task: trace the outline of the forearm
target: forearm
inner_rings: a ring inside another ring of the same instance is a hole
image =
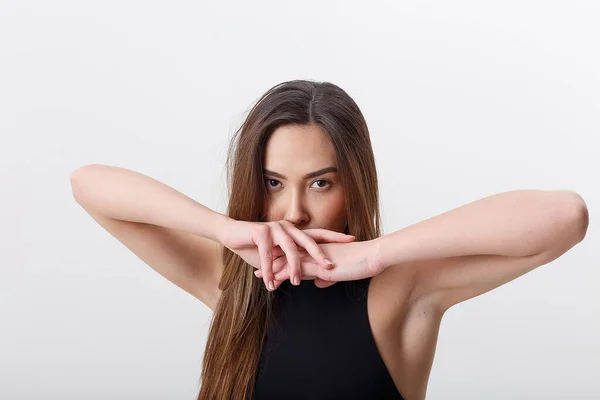
[[[146,175],[127,169],[110,166],[91,164],[72,172],[71,179],[73,194],[77,202],[87,209],[115,219],[158,225],[194,234],[218,241],[220,229],[231,219],[206,207],[171,187]]]
[[[404,262],[438,258],[483,254],[489,255],[522,256],[537,254],[565,240],[565,236],[578,237],[587,227],[587,221],[582,216],[587,214],[584,201],[575,192],[566,191],[517,190],[493,195],[470,203],[381,237],[374,240],[374,256],[377,264],[384,268]]]

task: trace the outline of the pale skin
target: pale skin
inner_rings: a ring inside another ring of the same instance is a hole
[[[95,220],[158,273],[197,298],[214,311],[222,294],[218,287],[223,268],[220,251],[227,246],[258,271],[265,285],[274,278],[274,291],[284,281],[300,274],[303,280],[313,279],[316,285],[323,288],[341,281],[371,277],[368,298],[368,316],[376,345],[400,393],[408,400],[421,400],[425,397],[442,317],[450,307],[490,291],[555,259],[584,239],[588,224],[587,205],[577,193],[569,191],[518,190],[489,196],[372,240],[356,243],[353,237],[342,234],[346,220],[343,192],[336,171],[330,171],[305,179],[306,174],[337,165],[334,149],[326,133],[314,126],[287,126],[278,128],[266,143],[264,166],[268,197],[264,212],[265,222],[236,221],[212,211],[173,189],[144,175],[120,168],[94,165],[81,168],[71,176],[74,197]],[[327,265],[327,257],[334,265]]]
[[[323,288],[340,281],[372,277],[368,300],[368,313],[375,341],[400,393],[408,400],[424,400],[442,316],[452,306],[487,292],[557,258],[584,238],[588,223],[587,207],[582,198],[573,191],[518,190],[487,197],[370,241],[343,243],[323,243],[318,245],[335,267],[325,269],[303,249],[299,249],[302,279],[315,279],[315,284]],[[327,136],[316,127],[289,126],[276,131],[266,146],[265,169],[280,175],[265,174],[269,197],[267,221],[282,221],[302,229],[318,227],[342,232],[345,225],[343,194],[335,171],[312,179],[301,179],[304,174],[337,164],[333,147]],[[272,266],[275,276],[275,288],[298,272],[287,263],[286,254],[280,252]],[[257,276],[262,277],[263,270],[256,270]],[[317,181],[325,178],[329,183]]]

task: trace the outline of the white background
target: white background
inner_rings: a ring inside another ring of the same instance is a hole
[[[251,105],[268,88],[287,79],[308,79],[333,82],[348,92],[360,106],[370,127],[379,175],[385,234],[483,197],[514,189],[573,189],[587,201],[591,221],[586,239],[555,261],[497,289],[452,308],[443,319],[427,399],[594,399],[600,392],[600,311],[597,218],[600,110],[600,3],[593,1],[426,1],[414,2],[302,1],[205,2],[201,1],[0,1],[0,230],[0,399],[195,399],[211,313],[206,306],[153,271],[101,227],[73,200],[69,178],[73,169],[92,163],[120,166],[150,175],[221,213],[226,205],[224,165],[226,145]]]

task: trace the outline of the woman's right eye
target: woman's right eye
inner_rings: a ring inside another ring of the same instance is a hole
[[[280,182],[274,179],[266,179],[265,182],[266,183],[268,188],[274,188],[270,186],[269,187],[269,183],[275,182],[278,183]]]

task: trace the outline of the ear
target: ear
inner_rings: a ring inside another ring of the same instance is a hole
[[[331,286],[336,283],[338,282],[334,281],[327,281],[317,277],[315,277],[314,282],[315,286],[316,286],[319,288],[326,288]]]

